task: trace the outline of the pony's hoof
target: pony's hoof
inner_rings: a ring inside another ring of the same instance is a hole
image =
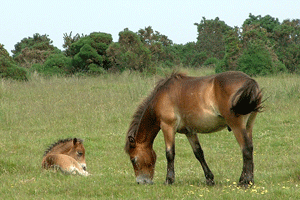
[[[206,185],[210,186],[214,186],[215,184],[214,180],[210,179],[206,179]]]
[[[242,187],[246,189],[249,187],[250,189],[254,184],[254,182],[252,181],[247,181],[243,180],[245,181],[240,181],[238,185],[238,187]]]
[[[173,179],[167,178],[165,182],[165,185],[170,185],[174,183],[176,181]]]

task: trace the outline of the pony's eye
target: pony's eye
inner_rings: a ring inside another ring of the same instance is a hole
[[[83,152],[77,152],[77,155],[81,157],[83,154]]]
[[[131,159],[132,164],[136,164],[137,160],[137,158],[135,157]]]

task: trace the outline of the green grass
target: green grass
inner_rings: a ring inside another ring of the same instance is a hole
[[[123,150],[126,132],[130,123],[131,117],[139,103],[146,97],[153,88],[158,78],[157,76],[142,76],[136,73],[125,72],[119,75],[104,75],[99,77],[63,78],[52,77],[48,79],[33,75],[29,82],[17,82],[3,79],[0,83],[0,194],[2,199],[152,199],[240,199],[244,198],[259,199],[300,199],[300,145],[300,125],[299,121],[300,105],[300,77],[295,75],[283,75],[256,78],[268,98],[265,104],[265,111],[258,115],[254,129],[254,145],[255,185],[251,188],[246,190],[236,187],[242,168],[242,155],[232,132],[224,131],[199,136],[206,158],[207,162],[215,176],[216,185],[212,187],[206,186],[203,172],[201,166],[195,158],[185,136],[180,134],[176,134],[176,156],[175,163],[176,181],[174,185],[170,186],[163,185],[166,174],[166,165],[164,141],[161,132],[157,137],[153,146],[158,156],[154,180],[155,184],[143,186],[136,184],[133,169],[128,157]],[[86,150],[86,159],[88,170],[92,175],[87,177],[77,176],[70,176],[41,169],[41,163],[44,150],[51,144],[59,139],[64,139],[69,137],[79,137],[83,139]],[[186,74],[199,76],[213,74],[213,70],[209,69],[196,70],[192,69],[182,69]]]

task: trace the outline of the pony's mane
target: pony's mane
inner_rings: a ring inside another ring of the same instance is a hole
[[[128,152],[129,150],[129,140],[128,142],[129,136],[135,138],[136,134],[138,131],[143,116],[148,108],[152,111],[153,100],[154,100],[157,94],[163,90],[167,89],[174,80],[178,80],[187,77],[185,74],[176,72],[174,72],[165,78],[159,80],[156,86],[148,97],[146,97],[138,107],[132,118],[132,121],[130,125],[126,136],[126,140],[125,151]]]
[[[62,143],[64,143],[72,141],[74,138],[68,138],[66,139],[61,139],[54,143],[49,146],[46,151],[45,151],[43,156],[46,156],[53,148]],[[83,143],[83,140],[79,138],[75,138],[77,139],[77,142],[82,143]]]

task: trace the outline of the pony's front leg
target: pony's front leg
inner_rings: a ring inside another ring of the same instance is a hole
[[[165,184],[173,184],[175,180],[174,160],[175,158],[175,134],[173,126],[171,126],[165,123],[161,123],[161,128],[163,132],[165,141],[166,149],[167,168],[167,172]]]
[[[173,184],[175,180],[175,172],[174,167],[175,151],[175,146],[174,144],[171,148],[167,148],[166,150],[167,166],[167,172],[165,184]]]
[[[196,133],[190,133],[186,135],[188,136],[187,137],[189,141],[189,142],[192,147],[195,157],[197,158],[201,165],[203,169],[205,176],[206,180],[206,184],[210,186],[214,185],[214,176],[210,169],[209,168],[205,160],[203,151],[199,142],[199,141],[198,137]]]

